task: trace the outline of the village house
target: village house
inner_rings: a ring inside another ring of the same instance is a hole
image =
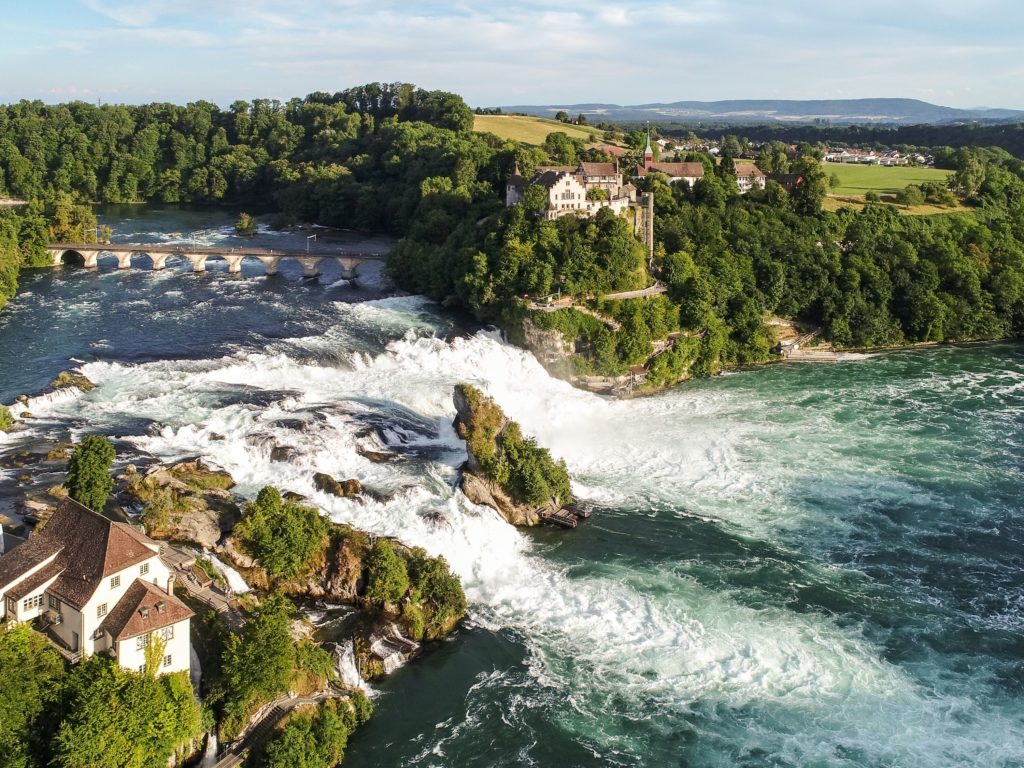
[[[684,180],[692,187],[704,176],[705,170],[703,164],[698,162],[654,162],[654,157],[649,135],[643,157],[643,164],[637,168],[637,178],[643,178],[653,172],[664,174],[670,184]]]
[[[190,671],[190,619],[194,613],[173,594],[173,577],[159,556],[159,545],[127,524],[112,521],[69,499],[64,499],[43,527],[26,541],[0,557],[0,607],[6,622],[32,621],[70,662],[95,653],[109,653],[123,668],[140,671],[145,668],[147,649],[154,643],[161,642],[159,673]]]
[[[785,191],[791,193],[803,185],[804,181],[803,175],[798,173],[774,173],[769,175],[768,178],[782,186]]]
[[[740,194],[745,194],[755,187],[761,190],[765,189],[767,179],[765,175],[754,163],[746,162],[735,162],[735,173]]]
[[[506,188],[506,205],[510,207],[524,201],[527,187],[538,185],[547,189],[548,199],[545,215],[548,219],[555,219],[568,214],[577,214],[590,218],[603,208],[609,208],[617,215],[623,213],[636,199],[636,188],[631,184],[624,184],[617,162],[603,163],[583,162],[576,166],[539,166],[529,181],[523,177],[517,165],[508,180]]]

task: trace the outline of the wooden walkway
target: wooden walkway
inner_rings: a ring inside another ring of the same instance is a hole
[[[195,561],[195,557],[183,550],[164,543],[161,549],[160,557],[190,596],[213,608],[233,631],[239,631],[244,623],[244,618],[232,599],[213,586],[202,586],[191,572],[191,566]]]
[[[290,712],[300,706],[319,703],[332,698],[341,698],[344,694],[336,690],[331,689],[303,697],[288,695],[282,695],[262,707],[256,714],[237,739],[214,766],[214,768],[235,768],[243,764],[252,748],[261,744],[267,740],[278,723]]]

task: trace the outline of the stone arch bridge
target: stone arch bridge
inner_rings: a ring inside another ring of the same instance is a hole
[[[367,261],[384,262],[387,258],[387,252],[367,252],[349,253],[261,248],[226,248],[140,243],[53,243],[46,248],[55,266],[59,266],[71,258],[80,258],[86,268],[96,268],[99,255],[108,253],[116,257],[119,269],[132,268],[132,256],[147,255],[153,270],[165,269],[167,258],[178,255],[191,263],[193,272],[205,272],[208,258],[219,257],[228,263],[228,273],[240,273],[243,259],[250,258],[262,262],[268,275],[275,275],[282,260],[290,260],[299,264],[305,277],[317,277],[320,273],[320,265],[326,260],[335,260],[341,268],[341,277],[350,280],[356,278],[356,267]]]

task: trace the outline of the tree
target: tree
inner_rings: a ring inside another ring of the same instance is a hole
[[[116,454],[111,442],[105,436],[91,435],[85,437],[72,453],[68,463],[67,477],[64,484],[71,498],[97,512],[102,511],[113,488],[113,482],[110,473]]]
[[[563,110],[559,110],[555,115],[555,120],[563,123],[567,123],[569,119],[569,116],[567,112]]]
[[[378,538],[366,559],[367,575],[367,586],[365,596],[371,602],[378,605],[396,604],[407,594],[410,584],[406,562],[397,554],[392,543],[388,539]]]
[[[818,159],[810,155],[803,155],[794,162],[792,168],[793,173],[803,176],[803,183],[796,187],[793,193],[794,207],[797,212],[802,215],[812,215],[820,213],[822,204],[827,194],[827,182],[825,173]]]
[[[328,523],[316,508],[302,505],[292,500],[282,500],[280,492],[272,486],[265,486],[259,493],[256,500],[245,505],[242,519],[236,527],[236,534],[249,553],[256,558],[267,573],[274,579],[287,580],[297,576],[323,554],[328,541]]]
[[[174,755],[195,741],[202,733],[202,716],[186,672],[157,676],[120,669],[116,660],[102,654],[96,654],[75,667],[68,678],[64,701],[65,716],[56,739],[54,764],[60,768],[92,768],[96,766],[127,766],[140,768],[166,765]]]
[[[58,714],[51,710],[59,703],[65,675],[64,662],[42,635],[34,631],[26,623],[0,628],[0,668],[8,672],[0,676],[0,764],[10,768],[31,768],[44,765],[50,739],[55,731]]]
[[[226,710],[236,721],[256,702],[268,700],[288,690],[290,678],[295,664],[296,650],[290,634],[293,606],[282,593],[273,593],[254,609],[241,631],[229,635],[221,657],[221,666],[225,688]]]
[[[256,220],[249,214],[245,212],[241,212],[234,225],[235,232],[239,235],[248,236],[254,235],[258,230],[258,226]]]

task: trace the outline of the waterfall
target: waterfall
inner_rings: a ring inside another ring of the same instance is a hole
[[[341,683],[347,688],[368,691],[368,687],[359,673],[355,658],[354,645],[351,638],[338,643],[335,649],[336,661],[336,667]]]
[[[207,734],[207,738],[206,745],[202,760],[200,764],[200,768],[212,768],[218,761],[217,752],[218,744],[216,732],[215,730]]]

